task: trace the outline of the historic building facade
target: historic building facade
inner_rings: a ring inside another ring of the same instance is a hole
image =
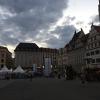
[[[86,61],[87,67],[95,67],[99,66],[100,68],[100,26],[98,26],[92,25],[91,28],[90,32],[88,33],[88,37],[86,49]]]
[[[59,67],[63,67],[64,68],[67,64],[68,66],[68,50],[67,49],[69,48],[65,47],[66,48],[60,48],[59,51],[57,59],[58,57],[58,65]]]
[[[75,30],[75,32],[72,39],[71,40],[65,47],[64,49],[65,51],[64,55],[63,53],[64,57],[63,55],[64,60],[63,60],[65,65],[70,66],[72,66],[75,70],[80,71],[83,65],[84,67],[85,65],[85,59],[84,58],[86,50],[85,47],[86,47],[87,37],[84,33],[82,29],[80,30],[82,31],[76,32]]]
[[[63,66],[63,53],[64,55],[63,50],[65,48],[60,48],[58,52],[57,60],[58,62],[58,66],[57,64],[58,67]]]
[[[51,59],[51,63],[54,67],[57,63],[56,56],[57,56],[58,50],[56,49],[44,48],[40,48],[34,43],[21,43],[16,47],[15,52],[15,66],[16,68],[19,64],[21,66],[25,69],[31,69],[34,63],[37,67],[43,67],[45,63],[45,58],[50,58]]]
[[[0,68],[1,68],[6,65],[9,69],[10,68],[14,66],[13,65],[12,55],[6,47],[0,46]]]

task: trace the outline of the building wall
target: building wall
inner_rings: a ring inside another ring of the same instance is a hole
[[[63,67],[63,53],[64,55],[63,50],[65,48],[60,48],[58,53],[57,60],[58,62],[57,66],[59,67]]]
[[[84,57],[85,57],[86,47],[85,49],[86,45],[86,42],[87,40],[85,35],[82,29],[80,29],[82,30],[76,33],[76,30],[75,33],[69,43],[65,46],[63,54],[63,64],[68,66],[72,66],[76,71],[80,71],[82,67],[86,65]]]
[[[6,47],[0,47],[0,68],[2,68],[5,64],[8,68],[13,67],[13,64],[12,55],[8,50]]]
[[[43,50],[33,51],[16,51],[15,54],[15,67],[17,67],[19,65],[26,69],[29,69],[27,68],[31,69],[34,63],[35,64],[36,64],[37,67],[43,67],[45,63],[45,61],[44,63],[45,58],[51,58],[51,62],[53,66],[55,66],[57,62],[56,60],[57,52],[54,50],[52,48],[51,52],[50,49],[44,48],[41,49]]]
[[[41,62],[41,54],[37,52],[32,52],[26,51],[28,52],[24,51],[26,52],[22,51],[18,51],[20,52],[16,52],[15,55],[15,67],[19,66],[19,65],[23,67],[24,68],[30,68],[34,65],[32,64],[36,64],[36,66],[39,66]]]
[[[85,59],[84,61],[85,51],[86,51],[85,48],[81,48],[71,51],[69,51],[68,61],[68,65],[71,65],[75,70],[80,71],[83,65],[84,67],[85,65]]]
[[[85,54],[86,58],[86,61],[87,67],[92,67],[99,66],[100,68],[100,32],[97,31],[95,26],[92,25],[91,30],[90,30],[88,39],[86,49],[86,56]],[[99,27],[100,29],[100,26]]]

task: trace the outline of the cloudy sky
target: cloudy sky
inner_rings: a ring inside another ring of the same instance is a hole
[[[93,21],[94,23],[98,21],[98,0],[0,0],[0,45],[6,46],[12,53],[18,43],[21,42],[34,42],[40,47],[60,48],[65,46],[64,45],[70,40],[73,35],[75,30],[80,30],[80,28],[83,28],[85,33],[86,33],[89,31],[91,22],[92,23]]]

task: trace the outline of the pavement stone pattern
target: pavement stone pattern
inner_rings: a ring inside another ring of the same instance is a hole
[[[58,79],[46,78],[35,78],[31,81],[30,79],[10,80],[3,81],[2,84],[3,84],[4,81],[4,85],[6,83],[7,83],[4,87],[0,88],[0,100],[100,100],[100,85],[99,81],[97,84],[97,82],[81,84],[80,80],[73,80],[71,81]],[[1,83],[1,79],[0,81]]]

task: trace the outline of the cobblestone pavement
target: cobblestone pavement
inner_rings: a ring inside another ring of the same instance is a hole
[[[12,80],[4,81],[3,80],[1,84],[1,80],[0,82],[0,86],[2,84],[4,83],[5,84],[7,85],[5,85],[1,88],[0,89],[0,100],[100,100],[100,83],[90,83],[80,84],[82,83],[78,80],[69,81],[57,79],[51,79],[41,78],[37,78],[30,81],[29,79],[23,80],[25,79],[21,80]]]

